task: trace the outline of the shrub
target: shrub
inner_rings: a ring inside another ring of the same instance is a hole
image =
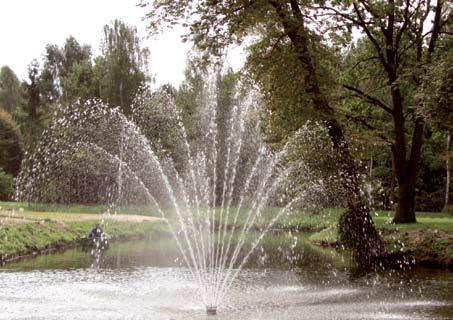
[[[2,201],[9,200],[13,196],[14,190],[14,180],[13,176],[0,169],[0,200]]]

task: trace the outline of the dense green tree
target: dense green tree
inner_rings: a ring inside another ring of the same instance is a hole
[[[119,20],[114,20],[111,25],[106,25],[103,30],[103,38],[101,43],[102,55],[96,58],[94,70],[95,76],[95,84],[98,95],[101,99],[113,106],[120,106],[126,115],[131,115],[130,106],[140,87],[148,80],[146,62],[148,55],[148,49],[141,48],[139,39],[136,28],[128,25]]]
[[[176,90],[170,85],[164,85],[154,92],[148,89],[143,89],[136,97],[132,106],[132,119],[140,128],[142,132],[156,151],[161,159],[172,159],[176,169],[181,174],[185,169],[185,148],[182,134],[179,123],[180,121],[179,111],[176,107],[174,101],[174,97]]]
[[[374,67],[376,76],[368,82],[374,82],[376,90],[372,92],[363,87],[362,81],[351,83],[346,82],[342,86],[364,103],[380,109],[390,119],[392,130],[388,141],[394,158],[396,178],[398,182],[398,202],[394,219],[396,223],[415,222],[415,191],[422,150],[425,121],[424,117],[413,111],[424,103],[416,99],[412,99],[413,91],[420,87],[423,81],[422,76],[430,64],[438,46],[438,38],[451,18],[448,14],[448,6],[446,1],[437,1],[436,5],[432,6],[424,1],[416,1],[415,5],[410,1],[376,1],[370,4],[366,1],[357,1],[350,4],[345,2],[333,7],[323,6],[319,8],[327,11],[326,15],[330,16],[336,28],[340,25],[354,26],[363,32],[369,45],[369,55],[361,63],[367,60],[366,65]],[[434,17],[427,34],[426,22],[431,13]]]
[[[7,66],[3,66],[0,71],[0,108],[2,108],[11,114],[13,114],[18,107],[22,102],[22,89],[19,81],[14,71]]]
[[[22,85],[24,93],[24,103],[20,110],[18,110],[17,115],[21,128],[26,148],[33,149],[43,128],[43,121],[46,111],[46,107],[43,101],[42,97],[40,77],[40,68],[38,63],[35,59],[29,66],[28,73],[28,82],[23,81]]]
[[[447,34],[440,39],[440,47],[438,52],[434,58],[433,64],[429,67],[423,81],[422,89],[419,93],[419,98],[423,101],[423,105],[420,111],[430,124],[436,129],[445,132],[446,137],[444,140],[444,155],[446,170],[446,174],[445,193],[443,211],[451,211],[453,207],[453,193],[451,181],[451,174],[452,170],[451,165],[452,152],[451,151],[451,137],[453,133],[453,38]],[[453,23],[448,26],[450,31],[453,29]]]
[[[5,111],[0,109],[0,169],[9,174],[16,176],[20,169],[20,165],[22,157],[22,141],[19,129],[17,125],[14,121],[9,113]]]
[[[87,45],[80,45],[74,37],[70,36],[66,41],[62,49],[55,45],[47,45],[44,66],[44,71],[47,76],[53,83],[57,89],[54,96],[58,97],[60,102],[72,102],[78,99],[86,99],[95,97],[95,91],[93,69],[91,58],[91,48]]]
[[[237,87],[237,75],[230,69],[224,74],[217,74],[217,102],[216,119],[217,133],[218,153],[219,157],[217,161],[217,176],[218,176],[216,188],[216,199],[217,205],[220,205],[223,197],[224,188],[227,178],[226,155],[227,155],[230,142],[229,139],[231,127],[231,119],[234,105],[237,105],[237,98],[235,95]]]
[[[0,201],[9,200],[12,198],[14,191],[14,178],[19,172],[22,156],[22,144],[20,130],[10,114],[0,108]]]
[[[12,200],[11,199],[14,192],[14,178],[12,175],[7,173],[1,169],[0,170],[0,201]]]
[[[270,28],[262,31],[262,38],[254,43],[249,47],[246,65],[247,77],[251,79],[254,83],[258,83],[265,102],[267,112],[264,116],[268,125],[266,126],[269,142],[279,145],[283,142],[309,120],[322,120],[323,116],[314,108],[306,91],[304,80],[305,70],[299,62],[295,51],[290,42],[282,37],[282,33]],[[316,61],[316,69],[320,76],[320,84],[323,90],[333,96],[336,89],[336,81],[334,77],[338,68],[338,58],[335,50],[322,44],[318,38],[314,37],[311,41],[311,49],[315,51],[318,57]]]
[[[187,66],[184,72],[185,76],[184,80],[178,89],[175,98],[176,105],[180,111],[181,115],[187,134],[188,140],[191,145],[198,145],[200,139],[203,135],[203,129],[201,125],[202,121],[201,107],[203,103],[203,96],[206,84],[205,81],[206,77],[201,69],[197,67],[196,63],[192,60],[188,60]]]

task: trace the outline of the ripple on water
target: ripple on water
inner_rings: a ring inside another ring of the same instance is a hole
[[[189,271],[184,268],[170,268],[142,267],[144,268],[51,270],[18,272],[14,271],[0,272],[0,280],[2,287],[0,291],[0,319],[140,319],[164,320],[175,319],[187,320],[206,319],[204,307],[199,298],[197,285],[192,279]],[[342,319],[449,319],[441,316],[433,316],[432,311],[438,308],[448,308],[452,303],[448,302],[419,298],[402,298],[398,292],[381,288],[352,285],[347,286],[335,285],[328,286],[304,285],[299,276],[292,272],[273,270],[264,272],[260,270],[246,270],[240,277],[227,296],[224,305],[219,307],[217,319],[259,320]]]

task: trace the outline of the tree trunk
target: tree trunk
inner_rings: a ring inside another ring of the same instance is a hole
[[[390,208],[394,209],[395,207],[396,198],[395,193],[395,185],[396,175],[396,171],[395,156],[393,148],[392,151],[392,168],[390,185],[390,189],[388,199],[389,204],[389,208]]]
[[[449,156],[451,140],[451,135],[449,132],[447,137],[446,158],[446,181],[445,196],[445,200],[444,207],[442,211],[445,212],[449,212],[450,210],[450,205],[449,200],[450,202],[450,154]]]
[[[395,223],[412,223],[416,222],[415,211],[415,186],[408,183],[399,184],[398,193],[398,202],[397,207],[393,221]]]
[[[366,271],[375,269],[378,257],[383,251],[382,242],[373,224],[369,210],[362,195],[360,181],[357,168],[342,130],[335,117],[335,113],[329,104],[326,96],[321,90],[315,67],[315,62],[309,48],[310,41],[308,33],[304,25],[304,18],[296,2],[291,0],[291,13],[278,2],[271,2],[279,17],[284,29],[294,48],[298,59],[306,71],[304,80],[305,91],[310,98],[314,108],[322,115],[335,151],[338,156],[338,171],[341,178],[341,187],[345,189],[347,197],[348,211],[341,216],[339,223],[339,241],[348,247],[352,249],[355,262],[358,269]]]
[[[395,158],[396,163],[398,187],[398,201],[395,214],[393,221],[395,223],[416,223],[415,208],[415,188],[421,154],[421,149],[423,142],[424,119],[420,117],[416,118],[412,137],[412,141],[409,160],[406,159],[406,148],[404,123],[404,119],[402,115],[402,101],[398,88],[391,90],[397,93],[393,96],[395,132],[396,139]]]

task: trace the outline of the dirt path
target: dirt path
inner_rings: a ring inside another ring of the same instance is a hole
[[[48,219],[55,221],[96,221],[109,220],[118,221],[141,222],[149,222],[160,221],[163,219],[157,217],[138,215],[114,214],[110,215],[104,214],[95,214],[73,213],[42,212],[22,211],[18,211],[14,212],[10,211],[0,211],[0,224],[20,224]]]

